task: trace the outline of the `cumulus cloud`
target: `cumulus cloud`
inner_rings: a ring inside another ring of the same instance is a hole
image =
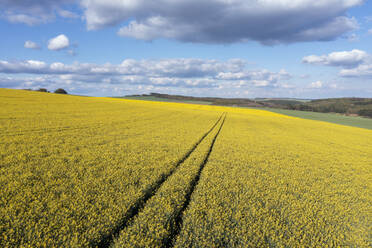
[[[70,45],[68,37],[63,34],[61,34],[49,40],[48,45],[48,49],[50,50],[54,50],[56,51],[61,50],[66,48]]]
[[[92,30],[125,23],[117,33],[122,36],[145,40],[152,40],[160,38],[174,39],[185,42],[210,43],[217,43],[221,44],[252,41],[256,41],[265,44],[291,43],[309,41],[326,41],[335,39],[358,27],[357,19],[347,16],[347,11],[356,6],[362,4],[365,0],[325,0],[321,1],[305,0],[264,0],[260,1],[254,0],[160,0],[147,1],[143,0],[126,0],[122,1],[114,0],[37,0],[33,1],[21,0],[1,0],[0,5],[0,14],[9,21],[34,25],[51,21],[55,18],[56,13],[65,18],[78,18],[78,15],[70,11],[66,10],[65,6],[74,4],[80,6],[83,10],[88,29]]]
[[[321,56],[313,55],[307,56],[302,59],[302,62],[307,64],[324,65],[331,66],[350,67],[354,67],[360,64],[365,62],[369,57],[369,55],[364,51],[356,49],[349,51],[333,52],[327,55],[319,55]]]
[[[315,89],[319,89],[323,87],[323,82],[321,81],[315,81],[317,82],[312,82],[309,86],[309,88]]]
[[[255,87],[278,87],[282,81],[289,80],[292,76],[284,70],[277,72],[272,72],[264,69],[258,70],[246,70],[246,62],[240,59],[233,59],[225,61],[187,58],[189,59],[178,58],[178,59],[140,60],[126,59],[120,64],[113,65],[108,63],[102,65],[82,63],[66,64],[59,62],[48,64],[42,61],[31,60],[11,62],[7,61],[0,61],[0,73],[11,74],[29,74],[58,77],[68,82],[97,83],[101,83],[113,85],[152,85],[158,87],[189,88],[218,88],[222,85],[226,85],[230,88]]]
[[[35,0],[31,1],[25,0],[2,0],[0,3],[0,13],[4,18],[13,23],[21,23],[26,24],[31,26],[52,21],[55,17],[54,12],[59,9],[63,6],[67,4],[71,4],[75,2],[74,0]]]
[[[79,18],[79,15],[73,12],[66,10],[60,9],[59,11],[58,9],[58,14],[62,17],[64,18],[75,19]]]
[[[362,64],[355,68],[346,69],[342,69],[340,72],[340,75],[344,77],[359,77],[372,78],[372,63],[368,63],[370,64]]]
[[[22,14],[18,14],[8,13],[5,18],[10,22],[13,23],[19,23],[26,24],[30,26],[32,26],[38,24],[46,19],[47,18],[39,18],[29,15]]]
[[[252,84],[255,86],[260,87],[273,86],[277,84],[279,82],[283,80],[287,80],[291,79],[292,76],[287,72],[284,70],[279,71],[281,72],[275,73],[271,72],[267,70],[257,70],[255,71],[251,71],[225,72],[221,72],[217,74],[216,78],[222,80],[234,80],[239,81],[240,86],[241,85],[248,84]]]
[[[313,55],[307,56],[303,58],[303,63],[331,66],[341,67],[342,68],[339,73],[340,76],[345,77],[349,77],[372,78],[372,55],[364,51],[355,49],[351,51],[334,52],[327,55],[323,55],[319,56]]]
[[[41,61],[31,60],[23,61],[14,63],[6,61],[1,61],[0,59],[0,72],[5,73],[37,73],[45,71],[48,67],[46,63]]]
[[[252,40],[266,44],[289,43],[307,41],[323,41],[332,40],[349,31],[357,28],[359,23],[353,18],[347,17],[346,12],[351,8],[363,3],[363,0],[326,0],[322,1],[302,0],[295,1],[289,0],[267,0],[263,1],[249,0],[234,0],[230,1],[212,0],[181,0],[177,1],[165,0],[144,1],[146,0],[130,1],[102,0],[82,0],[81,4],[85,11],[85,17],[88,29],[92,30],[119,24],[126,21],[130,21],[118,31],[118,35],[145,40],[151,40],[159,38],[167,38],[187,42],[214,43],[225,43],[244,42]]]
[[[29,41],[25,41],[24,46],[25,48],[34,49],[40,49],[40,46],[36,43],[32,41],[28,40]]]
[[[27,73],[44,74],[70,74],[105,75],[145,75],[149,77],[167,77],[186,78],[209,77],[216,77],[220,71],[225,72],[236,73],[240,71],[244,71],[245,64],[244,60],[236,59],[225,61],[198,59],[194,59],[190,58],[186,59],[181,58],[179,59],[138,60],[126,59],[120,64],[115,65],[108,63],[101,65],[82,63],[76,63],[68,65],[58,62],[52,63],[48,65],[44,62],[40,61],[31,60],[16,62],[0,61],[0,72],[11,73],[23,73],[28,69]]]

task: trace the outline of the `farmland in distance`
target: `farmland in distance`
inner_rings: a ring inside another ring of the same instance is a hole
[[[257,109],[244,109],[216,106],[106,98],[68,96],[26,91],[0,89],[0,247],[308,247],[371,247],[372,200],[371,193],[372,169],[372,130],[292,117]]]

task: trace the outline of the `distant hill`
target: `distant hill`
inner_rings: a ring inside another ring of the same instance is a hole
[[[177,95],[173,95],[157,93],[149,93],[151,94],[134,95],[126,96],[123,98],[161,101],[169,101],[193,103],[213,105],[244,107],[269,108],[273,108],[294,110],[327,113],[337,113],[352,116],[360,116],[372,118],[372,98],[341,98],[319,99],[314,100],[310,99],[282,98],[257,98],[253,99],[241,98],[229,98],[207,97],[198,97]]]
[[[290,104],[286,107],[289,109],[305,111],[319,112],[326,113],[338,113],[342,114],[359,116],[368,117],[372,118],[372,98],[332,98],[330,99],[325,99],[311,100],[311,101],[299,104]]]

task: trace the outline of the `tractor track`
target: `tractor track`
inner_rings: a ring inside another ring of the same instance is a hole
[[[128,210],[124,215],[121,221],[112,229],[110,233],[105,235],[99,240],[92,241],[90,244],[90,247],[106,248],[110,247],[114,240],[119,234],[121,230],[125,229],[130,223],[133,218],[145,207],[146,203],[150,198],[156,194],[158,190],[161,186],[176,170],[195,150],[199,145],[216,127],[223,117],[225,115],[221,125],[213,141],[210,149],[202,165],[198,175],[196,176],[197,180],[193,180],[192,191],[191,189],[190,195],[187,199],[187,205],[190,200],[190,197],[199,179],[202,168],[206,162],[213,147],[215,139],[216,139],[221,129],[226,117],[225,113],[223,113],[215,123],[193,146],[176,164],[168,173],[164,174],[152,185],[145,191],[143,197],[139,198]],[[187,206],[185,208],[182,208],[181,214]]]
[[[175,218],[175,225],[172,227],[170,236],[163,240],[163,247],[167,248],[172,247],[173,247],[176,240],[182,228],[184,211],[186,210],[190,203],[192,195],[199,182],[201,175],[202,172],[204,168],[208,161],[210,155],[212,151],[216,140],[219,135],[222,128],[224,124],[226,117],[227,114],[225,114],[224,118],[221,124],[217,133],[216,134],[202,163],[201,163],[197,174],[192,181],[186,195],[185,199],[186,199],[182,207],[177,214]]]

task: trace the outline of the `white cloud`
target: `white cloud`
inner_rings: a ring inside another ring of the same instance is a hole
[[[119,30],[118,35],[145,40],[151,40],[159,38],[167,38],[187,42],[214,43],[225,43],[244,42],[252,40],[267,44],[287,43],[307,41],[321,41],[332,40],[358,27],[357,20],[346,16],[346,12],[351,8],[363,3],[363,0],[325,0],[321,1],[305,0],[283,0],[279,1],[275,0],[258,1],[254,0],[231,0],[227,1],[217,0],[180,0],[176,1],[166,0],[159,0],[147,1],[143,0],[131,1],[103,0],[82,0],[81,5],[83,6],[88,29],[93,30],[115,25],[128,21],[130,22]]]
[[[68,74],[52,75],[6,75],[0,73],[0,87],[24,89],[22,88],[46,88],[52,91],[58,88],[65,88],[69,93],[85,95],[104,96],[114,96],[155,92],[173,94],[200,96],[239,97],[293,97],[300,98],[349,97],[353,96],[368,97],[372,94],[372,87],[367,88],[364,82],[356,86],[357,79],[351,79],[353,84],[344,80],[340,86],[331,85],[324,85],[320,89],[305,87],[298,85],[290,85],[282,84],[276,87],[264,87],[254,86],[252,82],[240,81],[217,81],[212,79],[172,78],[148,78],[144,76],[110,76],[88,75]]]
[[[68,37],[67,37],[63,34],[61,34],[49,40],[48,45],[48,49],[51,50],[61,50],[66,48],[69,47],[69,41]]]
[[[317,82],[312,82],[309,86],[309,88],[315,89],[319,89],[323,87],[323,82],[321,81],[315,81]]]
[[[368,31],[369,32],[367,33],[372,35],[372,29],[369,29]]]
[[[280,85],[280,88],[287,89],[294,89],[295,87],[295,86],[291,84],[284,83]]]
[[[62,10],[58,10],[58,14],[62,17],[64,18],[75,19],[79,18],[79,15],[73,12],[66,10],[60,9]]]
[[[125,23],[118,31],[118,35],[145,40],[151,40],[161,38],[173,39],[185,42],[212,43],[217,43],[221,44],[254,41],[269,45],[281,43],[289,43],[309,41],[326,41],[335,39],[358,27],[357,19],[347,16],[348,10],[363,3],[363,0],[324,0],[320,1],[306,0],[216,0],[154,0],[150,1],[142,0],[55,0],[35,0],[31,1],[19,0],[1,0],[0,5],[0,16],[11,22],[23,23],[33,25],[49,22],[55,19],[56,13],[60,16],[66,18],[76,18],[80,16],[68,10],[71,5],[80,6],[83,10],[88,29],[92,30]]]
[[[334,52],[327,55],[323,55],[319,56],[313,55],[307,56],[303,58],[303,63],[331,66],[341,67],[342,68],[339,73],[340,77],[368,78],[372,78],[372,55],[364,51],[355,49],[351,51]]]
[[[227,85],[234,88],[247,87],[277,87],[281,81],[285,81],[291,78],[290,74],[284,70],[277,72],[272,72],[263,69],[259,70],[248,70],[245,68],[246,64],[243,60],[238,59],[234,59],[223,61],[200,59],[181,59],[140,60],[126,59],[120,64],[114,65],[109,63],[101,65],[76,63],[68,65],[58,62],[47,64],[45,62],[32,60],[16,62],[0,61],[0,73],[11,74],[21,74],[25,73],[39,75],[57,76],[70,81],[89,83],[106,83],[118,85],[126,85],[130,84],[145,85],[155,85],[159,87],[200,88],[216,88],[222,85]]]
[[[33,26],[42,22],[43,22],[43,18],[38,18],[30,15],[22,14],[15,14],[9,13],[11,14],[7,14],[5,18],[10,22],[13,23],[20,23],[25,24],[31,26]]]
[[[31,26],[43,23],[49,22],[55,19],[55,11],[60,9],[67,4],[71,4],[77,1],[72,0],[34,0],[30,1],[24,0],[0,0],[0,16],[13,23],[21,23],[26,24]]]
[[[270,86],[275,86],[278,82],[291,79],[292,76],[287,72],[284,69],[277,73],[271,72],[267,70],[252,70],[250,71],[244,70],[236,72],[221,72],[217,74],[216,78],[221,80],[238,81],[242,84],[252,84],[259,87]]]
[[[307,56],[302,59],[302,63],[321,65],[333,66],[350,67],[354,67],[359,65],[360,64],[365,62],[370,56],[364,51],[356,49],[349,51],[334,52],[327,55],[320,55],[322,56],[313,55]]]
[[[258,87],[262,87],[269,86],[270,84],[270,82],[266,80],[254,80],[252,81],[254,85]]]
[[[340,71],[340,75],[344,77],[361,77],[372,78],[372,63],[368,63],[370,64],[362,64],[355,68],[348,69],[344,69]]]
[[[76,63],[68,65],[58,62],[54,63],[39,69],[44,69],[33,73],[44,74],[51,74],[55,73],[74,74],[108,75],[145,75],[151,77],[169,77],[186,78],[209,77],[216,77],[220,71],[226,71],[233,73],[241,71],[244,71],[245,63],[241,60],[234,59],[234,60],[223,61],[196,59],[169,59],[147,60],[140,60],[126,59],[121,64],[115,65],[109,64],[109,63],[101,65],[92,64]],[[31,60],[26,61],[14,62],[0,61],[0,72],[8,73],[7,69],[11,69],[11,73],[22,73],[24,69],[32,67],[36,62]],[[43,62],[37,61],[40,63],[47,65]]]
[[[0,59],[0,72],[5,73],[34,73],[41,72],[47,69],[47,65],[46,63],[41,61],[31,60],[24,61],[13,63],[6,61],[1,61]]]
[[[36,43],[32,41],[29,40],[25,42],[24,45],[25,48],[34,49],[40,49],[40,46]]]

